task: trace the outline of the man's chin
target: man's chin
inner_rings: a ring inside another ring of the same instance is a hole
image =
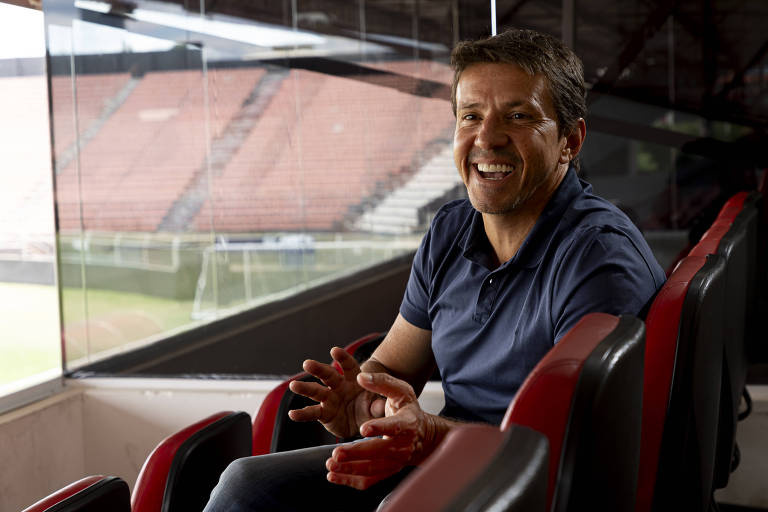
[[[475,200],[470,195],[470,202],[475,210],[483,214],[492,215],[504,215],[514,213],[518,208],[521,202],[518,199],[510,203],[501,203],[501,204]]]

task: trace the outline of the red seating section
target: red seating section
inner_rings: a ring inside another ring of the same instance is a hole
[[[225,411],[210,416],[164,439],[148,457],[137,479],[132,498],[132,512],[162,512],[201,510],[207,502],[211,491],[218,481],[220,475],[231,461],[251,454],[250,433],[250,417],[247,413]]]
[[[734,456],[736,426],[742,394],[746,392],[745,387],[747,368],[747,346],[751,333],[750,324],[757,301],[757,249],[758,213],[756,205],[756,194],[741,192],[732,197],[723,207],[715,221],[691,251],[691,255],[704,256],[708,254],[717,254],[724,259],[726,267],[726,297],[721,316],[724,320],[723,368],[721,390],[720,420],[718,428],[718,445],[714,485],[718,488],[725,487],[728,482]]]
[[[97,475],[83,478],[55,492],[23,510],[22,512],[99,512],[105,511],[116,512],[131,512],[130,501],[130,492],[127,483],[118,477]]]
[[[512,424],[524,425],[547,435],[550,448],[548,510],[629,510],[634,500],[640,437],[640,409],[642,390],[642,363],[644,344],[643,322],[631,316],[616,317],[599,312],[585,316],[536,366],[524,382],[510,406],[502,423],[502,429]]]
[[[210,118],[206,110],[204,76],[200,71],[153,72],[142,77],[123,104],[103,122],[89,140],[81,140],[79,159],[72,159],[56,178],[59,224],[63,230],[80,229],[80,209],[82,205],[84,229],[108,231],[155,231],[175,200],[179,198],[205,163],[209,135],[213,139],[232,118],[264,72],[260,69],[211,71],[208,79],[210,92]],[[112,99],[115,89],[105,89],[104,85],[117,80],[127,82],[127,75],[111,76],[87,77],[79,87],[77,108],[80,132],[83,137],[103,106]],[[54,113],[54,118],[72,116],[64,100]],[[206,132],[206,117],[211,119],[210,133]],[[57,152],[66,149],[57,143]],[[62,126],[61,133],[68,133]]]
[[[722,360],[723,324],[721,315],[724,297],[724,261],[716,256],[694,256],[683,259],[655,298],[646,320],[647,332],[643,401],[642,441],[636,510],[673,509],[678,505],[688,510],[705,510],[711,498],[715,446],[716,442]]]
[[[55,152],[60,171],[56,178],[59,223],[62,230],[84,229],[107,231],[156,231],[175,202],[187,194],[203,173],[213,179],[205,188],[207,201],[188,225],[192,230],[210,230],[211,211],[217,231],[238,232],[289,230],[329,230],[341,227],[352,206],[399,184],[435,140],[449,140],[454,120],[445,100],[407,94],[385,84],[300,70],[288,70],[274,87],[258,88],[265,99],[264,107],[252,113],[248,108],[252,94],[267,70],[260,68],[235,69],[209,69],[207,77],[199,70],[150,72],[137,79],[125,74],[84,75],[77,78],[76,103],[72,99],[72,85],[68,78],[54,78],[52,87]],[[451,73],[447,65],[422,61],[371,64],[396,73],[380,80],[402,80],[397,73],[450,83]],[[415,130],[403,130],[403,119],[430,119]],[[371,97],[381,106],[373,117],[370,113]],[[213,155],[209,163],[206,157],[209,147]],[[80,137],[76,148],[75,125]]]

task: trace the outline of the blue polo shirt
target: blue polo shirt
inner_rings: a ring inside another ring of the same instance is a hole
[[[467,200],[453,201],[441,208],[435,217],[416,254],[400,312],[407,321],[418,327],[432,331],[432,348],[441,376],[446,402],[443,414],[454,418],[499,424],[510,402],[527,375],[551,347],[584,315],[591,312],[638,314],[664,282],[665,275],[638,229],[621,211],[609,202],[592,194],[592,186],[580,180],[573,169],[569,170],[515,256],[494,269],[491,246],[484,232],[482,216]]]

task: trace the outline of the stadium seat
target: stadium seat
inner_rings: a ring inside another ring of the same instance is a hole
[[[528,376],[508,409],[502,424],[502,430],[513,424],[526,426],[545,434],[548,438],[550,455],[547,500],[547,510],[630,510],[635,499],[640,436],[643,381],[644,329],[643,322],[632,316],[617,317],[601,313],[594,313],[585,316],[551,349]]]
[[[707,510],[711,503],[721,384],[725,299],[725,261],[717,255],[702,256],[690,255],[683,259],[654,299],[646,320],[646,343],[642,422],[642,435],[636,511],[663,510]]]
[[[727,485],[730,473],[738,463],[738,458],[735,454],[735,435],[742,395],[750,402],[745,387],[748,363],[747,358],[747,345],[751,336],[748,321],[752,321],[757,300],[757,242],[758,214],[754,196],[742,191],[732,197],[724,206],[713,224],[691,251],[691,255],[705,256],[709,254],[718,254],[725,262],[725,306],[722,312],[724,320],[724,335],[720,406],[720,419],[718,429],[718,443],[715,467],[714,486],[721,489]]]
[[[494,510],[536,512],[545,512],[549,457],[547,437],[526,427],[512,424],[505,432],[493,426],[476,424],[461,427],[449,433],[436,451],[393,492],[379,507],[380,512],[416,511],[423,512],[440,511],[447,512]]]
[[[226,411],[214,414],[168,437],[159,443],[144,463],[136,483],[131,501],[132,512],[153,512],[198,511],[203,509],[222,472],[232,460],[251,455],[250,417],[247,413]]]
[[[23,510],[22,512],[127,512],[131,512],[130,493],[127,483],[118,477],[97,475],[83,478],[55,492]]]
[[[316,403],[305,397],[289,392],[288,386],[292,380],[301,380],[314,381],[314,377],[304,371],[291,377],[278,385],[266,396],[253,420],[252,431],[252,455],[258,455],[326,444],[334,444],[338,439],[328,432],[317,422],[300,423],[291,421],[288,416],[288,411]],[[372,333],[355,340],[344,348],[361,362],[367,359],[385,335],[381,333]]]

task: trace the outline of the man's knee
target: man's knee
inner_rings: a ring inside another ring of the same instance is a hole
[[[242,501],[249,496],[249,492],[253,487],[253,480],[249,477],[251,464],[249,464],[249,457],[236,460],[229,464],[220,477],[217,485],[213,490],[205,512],[220,512],[227,511],[244,510]]]
[[[246,457],[235,460],[229,464],[220,477],[220,484],[225,483],[229,486],[239,486],[248,481],[247,475],[249,471],[248,469],[251,465],[249,462],[250,457]]]

